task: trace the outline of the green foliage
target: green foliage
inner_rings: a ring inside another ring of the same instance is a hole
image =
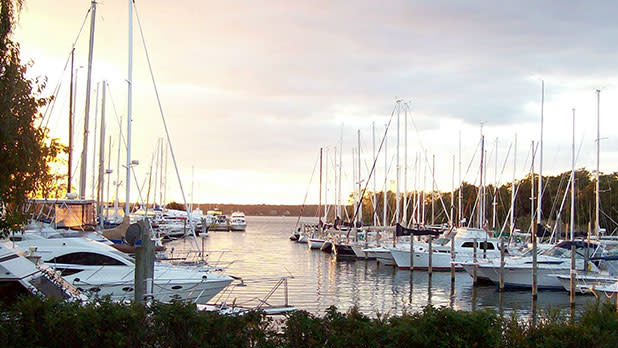
[[[184,205],[180,203],[178,203],[174,201],[171,202],[166,205],[167,210],[168,209],[171,209],[184,211],[185,209]]]
[[[48,129],[35,125],[43,118],[38,110],[49,102],[50,98],[40,97],[45,86],[45,79],[29,79],[26,75],[31,63],[22,64],[19,55],[19,44],[11,40],[12,30],[16,21],[16,14],[21,8],[21,0],[0,0],[0,170],[0,206],[3,210],[0,216],[0,234],[19,229],[28,217],[23,210],[23,206],[29,196],[37,194],[47,196],[56,177],[51,170],[50,165],[65,148],[54,139],[48,139]]]
[[[418,313],[407,313],[400,316],[369,318],[353,308],[343,314],[331,306],[322,317],[303,311],[296,311],[277,321],[260,312],[253,312],[241,317],[222,316],[216,313],[198,311],[194,305],[180,302],[170,304],[154,303],[148,306],[116,303],[107,300],[94,304],[67,303],[25,296],[9,307],[0,307],[0,341],[3,347],[184,347],[368,347],[447,347],[451,348],[464,347],[593,347],[598,348],[615,347],[618,340],[618,314],[613,303],[594,304],[588,307],[573,319],[569,319],[564,312],[550,310],[543,313],[533,322],[514,313],[508,317],[504,317],[491,310],[468,312],[428,306]]]

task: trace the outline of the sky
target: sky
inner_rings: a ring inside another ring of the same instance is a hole
[[[575,107],[576,167],[594,170],[596,163],[597,104],[596,89],[600,90],[601,172],[617,171],[618,155],[617,85],[618,27],[615,22],[617,2],[545,1],[496,2],[492,1],[272,1],[257,3],[241,1],[137,1],[135,6],[145,41],[134,17],[132,158],[141,162],[134,170],[141,186],[149,177],[158,140],[165,135],[144,48],[145,42],[178,169],[179,181],[169,153],[166,200],[183,201],[179,182],[183,185],[186,199],[200,202],[260,204],[302,204],[307,194],[307,203],[318,203],[318,173],[313,174],[320,148],[324,148],[323,201],[334,203],[336,191],[334,154],[342,150],[342,195],[347,198],[355,181],[352,152],[358,145],[357,133],[360,129],[361,181],[365,185],[374,162],[372,128],[375,123],[377,145],[382,141],[386,124],[391,120],[386,142],[387,173],[382,149],[367,188],[372,191],[375,176],[378,191],[385,185],[396,191],[397,118],[399,114],[400,190],[432,186],[432,159],[435,155],[435,185],[439,191],[448,191],[461,179],[470,182],[478,182],[479,164],[478,146],[482,127],[487,151],[487,181],[503,183],[530,172],[530,144],[541,139],[541,85],[544,80],[543,174],[556,174],[571,169],[572,111]],[[51,135],[67,142],[70,69],[64,66],[90,6],[86,0],[26,0],[15,33],[23,60],[32,60],[31,76],[47,76],[46,95],[60,85],[53,110],[45,117]],[[111,180],[116,182],[119,120],[126,134],[128,47],[128,1],[107,0],[97,3],[91,95],[89,163],[92,159],[95,111],[101,112],[101,105],[95,108],[96,84],[103,80],[109,81],[106,101],[107,135],[112,137]],[[76,158],[81,152],[90,22],[88,18],[76,43]],[[87,195],[91,195],[92,162],[89,166]],[[538,173],[540,162],[537,155],[535,167]],[[120,163],[126,162],[123,148]],[[123,167],[119,178],[124,186]]]

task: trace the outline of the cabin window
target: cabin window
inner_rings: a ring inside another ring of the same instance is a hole
[[[464,242],[461,246],[461,247],[466,248],[472,248],[474,247],[474,243],[472,242]]]
[[[493,243],[485,242],[481,242],[479,247],[480,249],[491,250],[495,250],[495,245],[494,247]]]
[[[108,256],[100,254],[88,252],[75,252],[56,257],[46,262],[49,263],[69,264],[82,265],[95,266],[116,265],[126,265],[120,261]]]

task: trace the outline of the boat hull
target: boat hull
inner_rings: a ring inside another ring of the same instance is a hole
[[[325,242],[324,239],[310,238],[308,241],[309,248],[312,249],[320,249],[324,243]]]
[[[432,271],[450,271],[451,267],[451,254],[449,253],[436,252],[432,254]],[[404,250],[392,249],[391,252],[393,258],[398,268],[403,269],[410,269],[410,250]],[[414,270],[428,270],[429,264],[429,252],[415,251],[414,256]],[[456,264],[455,269],[457,271],[464,271],[460,264]]]

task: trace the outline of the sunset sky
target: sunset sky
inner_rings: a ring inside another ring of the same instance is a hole
[[[462,177],[473,183],[478,173],[478,155],[471,161],[478,143],[481,121],[487,142],[488,180],[494,182],[495,143],[498,138],[498,180],[503,183],[513,178],[513,151],[505,158],[514,136],[518,136],[517,177],[523,177],[530,167],[530,143],[540,137],[541,81],[545,80],[544,175],[570,170],[571,110],[576,107],[577,167],[595,168],[596,89],[601,89],[601,172],[617,171],[618,137],[617,103],[618,49],[617,2],[543,1],[496,2],[492,1],[277,1],[257,2],[235,1],[135,1],[186,193],[190,194],[194,167],[194,201],[220,203],[302,203],[320,147],[328,147],[332,156],[343,126],[343,192],[352,191],[352,153],[358,128],[361,132],[362,180],[366,180],[372,161],[371,122],[380,138],[398,99],[408,103],[408,189],[413,187],[414,154],[427,150],[428,163],[436,155],[436,183],[441,191],[451,191],[453,155],[458,153],[458,133],[462,134]],[[67,140],[69,72],[63,68],[90,5],[90,0],[26,0],[15,35],[24,60],[32,60],[31,76],[48,76],[48,95],[61,82],[60,92],[48,124],[52,136]],[[118,117],[127,118],[128,1],[108,0],[98,3],[93,68],[93,85],[106,78],[110,86],[106,109],[108,135],[113,135],[112,168],[116,173]],[[157,140],[164,133],[136,19],[134,23],[134,87],[133,158],[141,161],[136,171],[140,181],[146,177]],[[80,155],[83,126],[86,68],[78,71],[75,157]],[[89,18],[76,45],[76,66],[87,66]],[[388,135],[389,181],[395,179],[396,118]],[[182,201],[171,159],[168,168],[168,200]],[[330,202],[334,201],[334,165],[331,157],[328,177]],[[376,165],[378,186],[384,183],[384,157]],[[309,192],[309,202],[318,203],[317,175]],[[401,165],[403,173],[403,117],[401,113]],[[91,109],[91,126],[95,111],[94,103]]]

